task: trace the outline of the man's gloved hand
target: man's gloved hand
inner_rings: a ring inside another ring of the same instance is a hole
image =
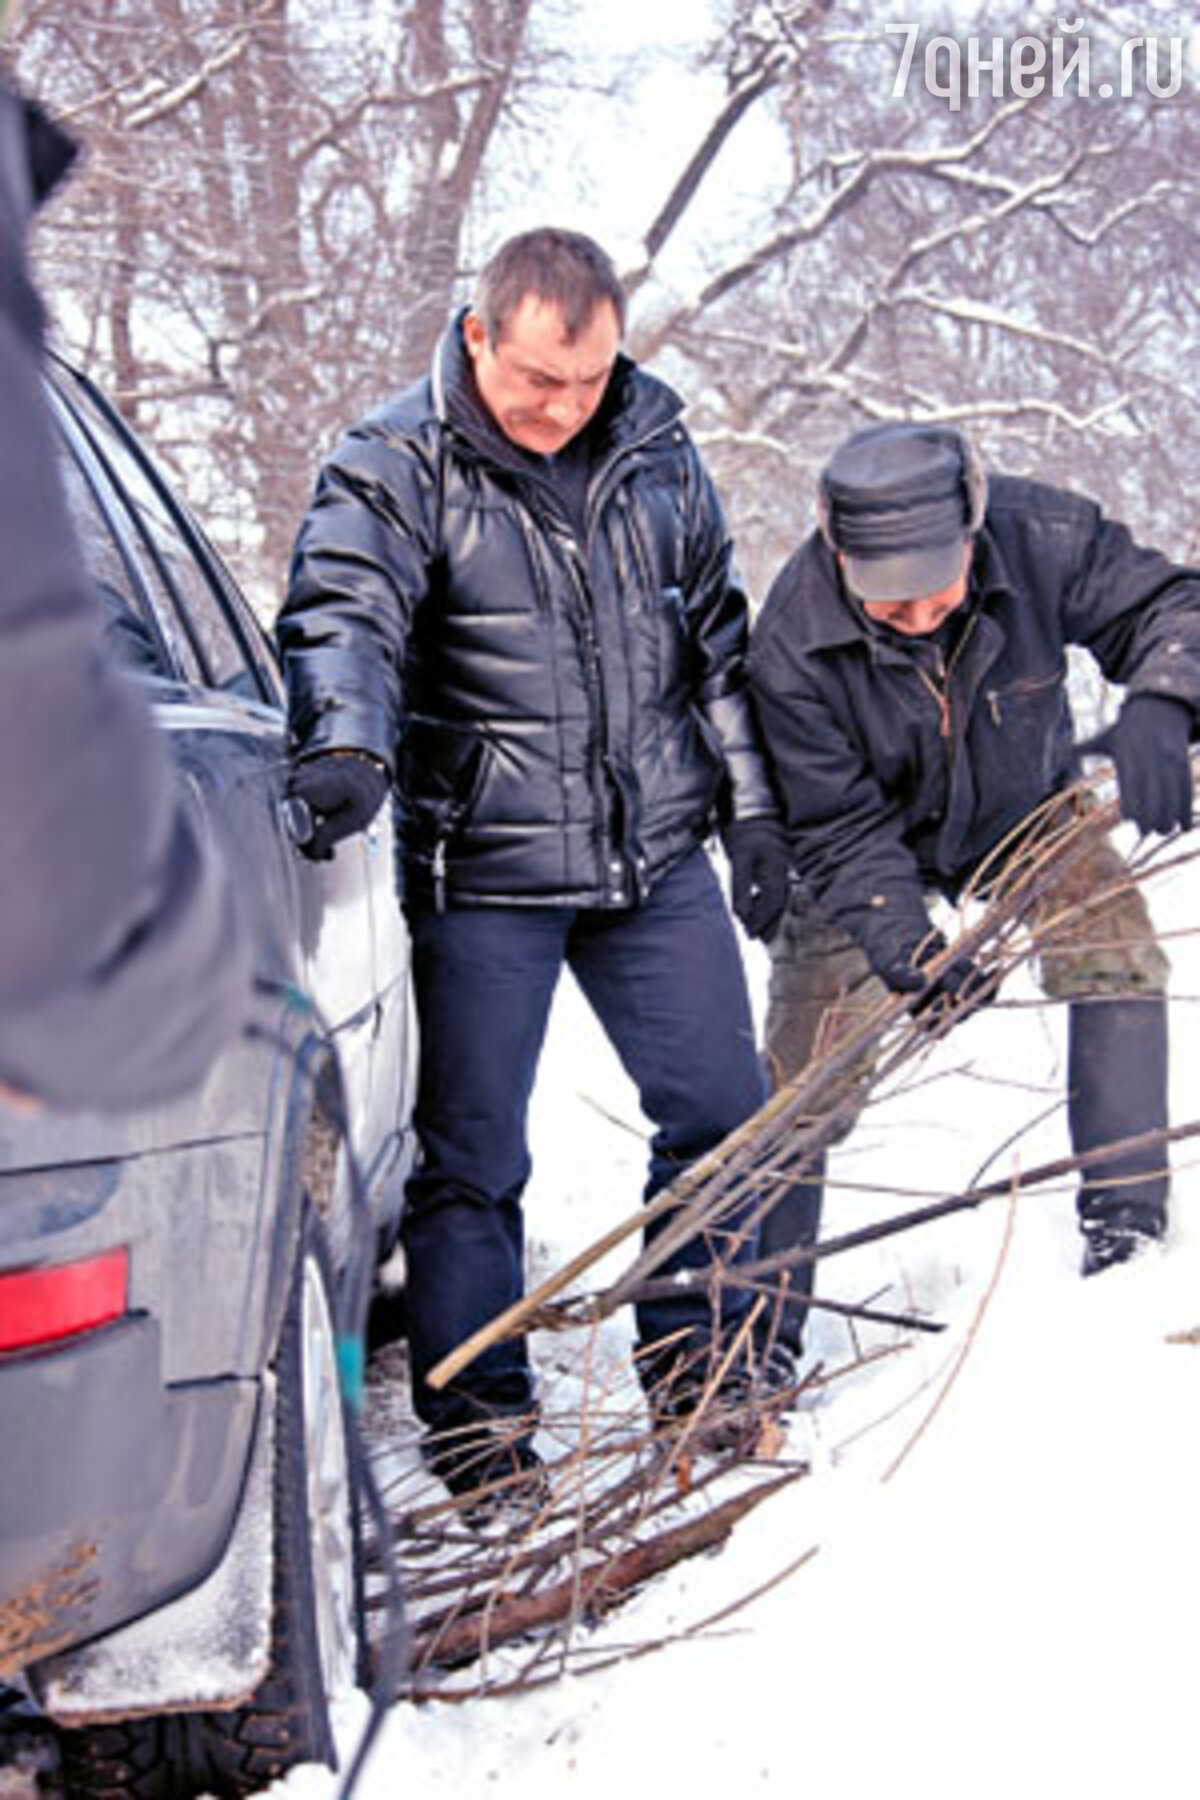
[[[302,801],[312,815],[313,829],[310,836],[297,842],[304,854],[312,860],[331,860],[334,844],[366,827],[379,809],[390,787],[390,777],[384,765],[368,753],[354,750],[329,750],[293,766],[286,791],[291,799]]]
[[[999,982],[995,974],[985,972],[970,956],[953,957],[942,971],[914,1000],[910,1011],[915,1019],[937,1024],[953,1014],[963,1016],[991,1003],[997,994]]]
[[[1137,693],[1126,698],[1114,727],[1107,735],[1107,747],[1115,765],[1122,817],[1134,823],[1142,833],[1167,833],[1174,829],[1189,830],[1193,822],[1193,795],[1189,745],[1193,721],[1192,708],[1183,701],[1157,694]]]
[[[731,866],[732,909],[750,938],[764,939],[770,936],[783,914],[788,900],[789,855],[787,836],[782,823],[774,817],[760,816],[730,822],[723,831],[723,844]]]
[[[997,975],[985,971],[968,955],[952,957],[935,977],[930,979],[927,966],[948,947],[941,932],[933,932],[914,950],[878,971],[893,993],[915,995],[909,1010],[913,1018],[930,1026],[940,1025],[952,1015],[965,1015],[991,1003],[998,991],[999,981]]]

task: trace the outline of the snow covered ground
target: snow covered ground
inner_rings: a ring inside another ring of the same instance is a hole
[[[1008,1793],[1192,1800],[1198,1790],[1194,1623],[1200,1611],[1200,1212],[1191,1144],[1175,1148],[1174,1226],[1166,1248],[1084,1284],[1070,1189],[1031,1192],[822,1264],[819,1287],[833,1297],[928,1309],[950,1327],[837,1380],[791,1423],[787,1454],[811,1458],[813,1473],[740,1524],[727,1548],[661,1576],[593,1633],[593,1648],[674,1639],[665,1649],[516,1698],[399,1706],[391,1716],[357,1790],[358,1800],[521,1795],[521,1800],[589,1800],[668,1788],[689,1798],[825,1790],[856,1800],[985,1800]],[[1018,975],[996,1008],[965,1026],[942,1048],[922,1085],[873,1109],[836,1160],[842,1180],[892,1189],[830,1188],[826,1233],[905,1209],[897,1190],[952,1192],[1062,1091],[1062,1022]],[[634,1103],[582,1003],[568,986],[561,995],[535,1107],[536,1174],[528,1202],[533,1257],[540,1271],[592,1239],[627,1211],[640,1188],[642,1155]],[[1192,1054],[1200,989],[1200,942],[1174,936],[1173,1115],[1176,1124],[1200,1114]],[[1198,876],[1184,870],[1151,889],[1160,923],[1173,934],[1191,929]],[[1066,1151],[1062,1109],[1004,1153],[990,1175]],[[854,1358],[848,1326],[826,1314],[810,1330],[810,1353],[833,1369]],[[328,1772],[305,1767],[267,1791],[281,1800],[332,1800],[338,1785]],[[707,1630],[701,1623],[762,1587],[761,1597]],[[858,1347],[898,1341],[895,1333],[858,1327]],[[765,956],[747,946],[754,983],[761,986]],[[364,1714],[347,1709],[347,1743]],[[815,1547],[790,1577],[775,1577]]]

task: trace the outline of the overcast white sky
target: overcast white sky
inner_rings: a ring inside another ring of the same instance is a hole
[[[569,49],[597,88],[612,83],[613,93],[562,91],[552,123],[529,141],[537,145],[537,165],[522,167],[478,224],[482,252],[511,231],[559,220],[596,235],[623,269],[641,260],[641,238],[723,100],[726,88],[721,68],[697,69],[697,56],[712,34],[712,8],[705,0],[586,0],[586,4],[539,16],[538,36],[549,48]],[[739,126],[704,188],[703,213],[715,226],[735,208],[758,205],[770,185],[780,145],[767,116],[751,113]],[[694,259],[681,244],[665,256],[664,268],[683,281],[692,273]]]

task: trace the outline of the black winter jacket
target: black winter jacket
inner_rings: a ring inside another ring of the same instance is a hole
[[[54,1105],[122,1108],[174,1096],[195,1084],[250,1011],[249,945],[228,881],[193,828],[162,741],[141,695],[101,654],[103,618],[79,557],[60,480],[39,365],[43,311],[26,269],[25,236],[30,206],[69,154],[46,120],[0,86],[0,705],[0,1082]]]
[[[710,830],[719,801],[740,817],[774,810],[744,685],[748,618],[718,501],[680,420],[681,402],[666,386],[621,357],[591,429],[595,447],[582,543],[550,485],[496,427],[478,397],[461,339],[461,314],[438,347],[432,373],[349,433],[320,473],[315,499],[299,533],[288,596],[277,625],[286,668],[295,756],[353,747],[378,756],[396,776],[409,890],[458,903],[628,904]]]
[[[1066,645],[1084,645],[1112,681],[1200,705],[1200,575],[1134,543],[1125,527],[1104,517],[1095,504],[1072,493],[1019,479],[996,477],[976,547],[966,614],[947,675],[930,683],[926,648],[870,623],[845,593],[830,550],[815,532],[781,570],[756,623],[750,656],[751,685],[800,873],[831,914],[858,940],[877,969],[906,957],[930,928],[923,895],[932,888],[954,897],[985,855],[1072,774],[1072,729],[1066,689]]]

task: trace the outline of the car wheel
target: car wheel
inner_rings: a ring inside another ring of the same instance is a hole
[[[319,1224],[311,1211],[306,1218],[275,1365],[277,1400],[273,1525],[274,1573],[271,1662],[268,1674],[249,1700],[234,1711],[158,1716],[61,1734],[65,1791],[81,1800],[191,1800],[201,1794],[235,1798],[255,1793],[299,1762],[336,1763],[330,1711],[333,1700],[353,1687],[363,1671],[364,1644],[360,1541],[344,1405],[339,1384],[329,1265]]]

